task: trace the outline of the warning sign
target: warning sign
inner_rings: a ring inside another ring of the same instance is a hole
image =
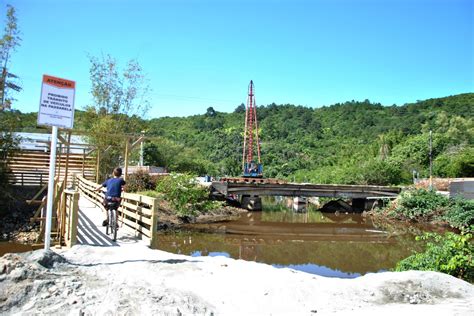
[[[43,75],[42,87],[40,101],[40,107],[38,113],[38,119],[37,121],[38,125],[56,126],[63,128],[72,129],[74,121],[74,109],[75,87],[75,82],[47,75]]]

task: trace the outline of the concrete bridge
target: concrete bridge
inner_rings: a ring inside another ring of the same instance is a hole
[[[212,182],[212,187],[214,191],[226,197],[237,196],[241,198],[242,207],[250,209],[258,210],[258,204],[261,203],[259,196],[276,196],[299,197],[321,197],[351,199],[358,209],[364,208],[368,199],[375,200],[385,198],[394,198],[398,196],[401,190],[397,187],[362,185],[337,185],[317,184],[295,183],[282,183],[268,182],[263,179],[260,181],[239,182],[227,181],[220,181]]]

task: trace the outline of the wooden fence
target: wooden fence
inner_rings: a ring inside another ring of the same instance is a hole
[[[142,195],[123,192],[122,195],[122,200],[118,212],[118,221],[120,226],[136,234],[149,240],[151,245],[156,237],[158,217],[158,212],[159,208],[158,203],[158,199]],[[76,175],[75,185],[81,194],[103,210],[105,215],[105,210],[102,204],[104,197],[104,193],[94,190],[100,185],[86,179],[80,175]]]
[[[51,240],[58,246],[66,245],[67,247],[71,247],[76,243],[77,239],[78,213],[78,206],[79,192],[65,189],[65,180],[59,181],[59,177],[55,177],[55,182],[53,198],[52,226],[51,233]],[[45,225],[47,199],[45,196],[40,203],[38,208],[31,220],[32,222],[39,221],[41,229],[37,242],[43,241]]]
[[[7,174],[9,183],[14,185],[29,186],[42,186],[48,183],[48,179],[50,155],[50,152],[27,150],[22,150],[15,153],[8,162],[8,169]],[[66,175],[66,168],[68,175],[68,183],[72,183],[72,173],[79,173],[88,179],[94,179],[96,171],[96,158],[89,156],[84,150],[84,154],[72,154],[58,153],[56,159],[56,175],[63,179]]]

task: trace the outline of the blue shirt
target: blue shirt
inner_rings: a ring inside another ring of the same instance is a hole
[[[122,188],[126,183],[123,179],[124,178],[110,178],[103,183],[102,186],[107,188],[106,196],[111,197],[119,197],[121,196]]]

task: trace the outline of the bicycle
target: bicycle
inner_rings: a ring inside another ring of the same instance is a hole
[[[106,235],[109,235],[109,230],[113,237],[112,239],[114,242],[116,241],[118,226],[117,210],[119,206],[120,202],[118,201],[112,200],[108,200],[106,209],[108,216],[108,222],[106,226]]]

